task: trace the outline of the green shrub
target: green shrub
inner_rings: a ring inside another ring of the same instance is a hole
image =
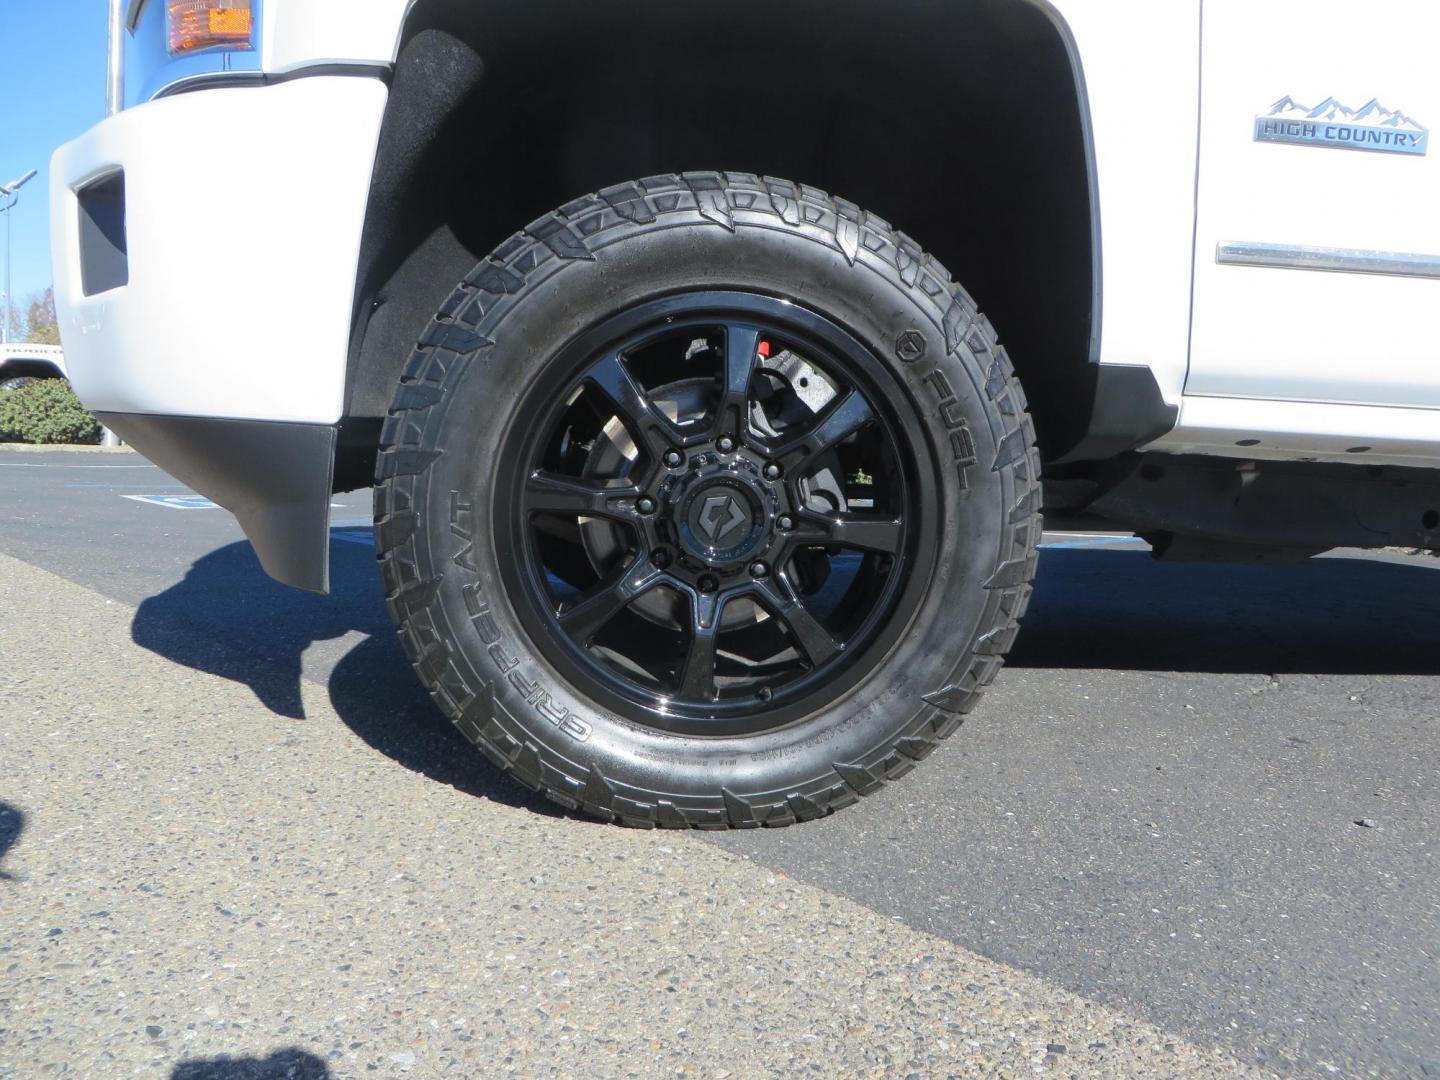
[[[18,442],[44,444],[99,443],[101,428],[94,416],[84,408],[65,379],[49,378],[34,381],[16,389],[0,391],[0,442]]]

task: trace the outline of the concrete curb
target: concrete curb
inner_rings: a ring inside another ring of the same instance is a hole
[[[57,452],[68,453],[132,454],[136,451],[131,446],[107,447],[95,445],[5,443],[0,442],[0,452],[41,453]]]

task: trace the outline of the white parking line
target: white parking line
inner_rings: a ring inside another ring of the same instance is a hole
[[[121,495],[120,498],[181,510],[199,510],[220,509],[217,504],[201,496],[126,495]]]
[[[1038,546],[1043,550],[1100,547],[1124,544],[1142,544],[1147,543],[1143,538],[1129,535],[1068,534],[1082,538],[1071,540],[1055,540],[1043,542]],[[1063,536],[1067,534],[1053,534]]]

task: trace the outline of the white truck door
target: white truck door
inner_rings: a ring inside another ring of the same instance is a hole
[[[1186,395],[1440,408],[1440,119],[1440,2],[1422,0],[1203,0],[1200,140],[1192,338]]]

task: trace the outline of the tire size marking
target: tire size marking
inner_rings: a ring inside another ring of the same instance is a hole
[[[695,764],[697,760],[683,755],[648,750],[643,748],[636,748],[631,751],[636,757],[659,764],[674,767],[688,767]],[[724,768],[735,767],[738,763],[738,758],[720,758],[701,762],[705,767]]]
[[[966,470],[978,462],[973,437],[964,416],[959,410],[958,396],[943,371],[936,367],[925,376],[923,381],[932,392],[939,406],[939,416],[947,430],[961,488],[968,489]]]
[[[579,742],[589,740],[593,730],[592,725],[557,702],[538,680],[529,678],[522,670],[519,658],[508,655],[503,635],[490,603],[477,580],[463,585],[462,593],[471,622],[497,669],[540,717]],[[474,539],[474,507],[455,491],[450,491],[450,532],[462,544],[451,558],[454,564],[478,576],[473,563]]]

